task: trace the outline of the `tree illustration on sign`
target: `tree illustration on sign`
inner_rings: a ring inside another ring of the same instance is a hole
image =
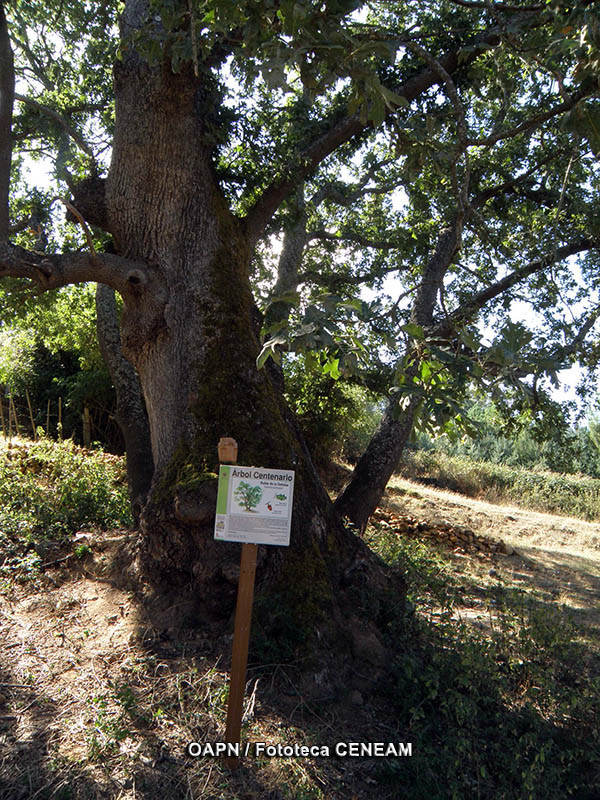
[[[253,511],[254,507],[258,505],[262,497],[263,492],[261,487],[257,485],[251,485],[243,481],[241,481],[233,493],[239,505],[249,512]]]

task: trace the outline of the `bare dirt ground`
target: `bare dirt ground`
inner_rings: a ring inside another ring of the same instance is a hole
[[[218,757],[190,758],[185,749],[190,742],[223,742],[228,684],[228,655],[232,635],[201,629],[157,629],[133,595],[121,587],[115,569],[120,550],[131,538],[131,533],[114,531],[79,536],[92,550],[82,561],[74,557],[49,568],[34,582],[14,584],[0,592],[0,800],[257,800],[288,800],[292,797],[326,797],[330,800],[369,796],[372,765],[353,764],[352,770],[332,760],[316,766],[313,759],[253,758],[232,774]],[[263,679],[264,666],[249,664],[244,737],[253,742],[312,744],[316,724],[328,741],[336,735],[352,741],[351,731],[363,741],[383,726],[375,710],[366,704],[352,709],[345,738],[342,719],[333,728],[301,694],[295,665],[269,665],[271,678]]]
[[[473,580],[480,586],[501,583],[504,587],[520,589],[546,602],[564,606],[571,610],[578,625],[588,627],[600,635],[600,524],[528,510],[514,506],[497,505],[395,478],[389,484],[382,510],[391,514],[392,527],[394,518],[400,519],[400,528],[411,535],[438,544],[451,560],[457,573]]]

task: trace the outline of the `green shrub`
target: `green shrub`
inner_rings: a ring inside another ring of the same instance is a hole
[[[41,338],[34,339],[30,331],[10,330],[0,333],[0,383],[14,399],[21,427],[31,433],[30,410],[36,427],[43,427],[46,434],[59,436],[58,423],[58,410],[59,398],[61,405],[61,435],[82,442],[82,415],[84,408],[88,407],[94,422],[94,436],[116,452],[122,452],[122,437],[118,428],[111,420],[110,416],[115,404],[114,390],[107,368],[101,360],[93,359],[76,349],[66,349],[62,347],[48,348]],[[6,408],[7,400],[6,396],[4,402]]]
[[[313,457],[318,464],[326,465],[336,458],[342,458],[352,462],[357,461],[367,445],[381,417],[381,410],[378,398],[364,386],[349,383],[342,379],[335,379],[313,367],[308,369],[305,358],[298,357],[287,361],[284,365],[286,385],[286,398],[295,412]]]
[[[110,527],[131,525],[131,520],[128,493],[122,460],[99,452],[82,452],[69,440],[57,443],[46,439],[24,445],[18,445],[0,452],[0,547],[3,552],[5,573],[11,566],[23,566],[33,558],[31,551],[43,553],[49,542],[64,542],[80,528],[85,526]]]
[[[403,741],[412,742],[412,758],[381,760],[377,776],[380,783],[411,788],[408,795],[415,800],[435,798],[505,798],[509,800],[561,800],[566,797],[595,798],[600,765],[598,722],[600,718],[600,686],[593,654],[563,608],[551,606],[520,590],[498,586],[475,586],[478,596],[485,599],[489,630],[480,630],[461,621],[454,612],[461,604],[465,577],[458,581],[450,565],[434,550],[372,525],[365,534],[369,544],[390,566],[401,569],[407,580],[408,592],[422,612],[409,618],[403,629],[390,630],[390,647],[395,653],[388,689],[389,701],[397,710],[397,722]]]

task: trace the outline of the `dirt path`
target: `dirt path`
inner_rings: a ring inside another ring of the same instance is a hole
[[[481,584],[500,584],[509,588],[519,588],[545,602],[563,605],[572,609],[575,621],[600,631],[600,524],[508,506],[496,505],[414,483],[395,477],[388,488],[383,506],[401,518],[413,518],[426,525],[429,541],[435,541],[436,530],[440,544],[447,552],[457,572]],[[453,542],[449,538],[449,532],[472,532],[477,540],[493,543],[501,541],[507,546],[496,552],[485,546],[479,549],[461,546],[461,540]]]

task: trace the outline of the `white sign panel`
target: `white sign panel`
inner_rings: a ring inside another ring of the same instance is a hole
[[[215,540],[289,546],[291,523],[294,480],[295,475],[294,471],[231,465],[220,465],[215,527]]]

